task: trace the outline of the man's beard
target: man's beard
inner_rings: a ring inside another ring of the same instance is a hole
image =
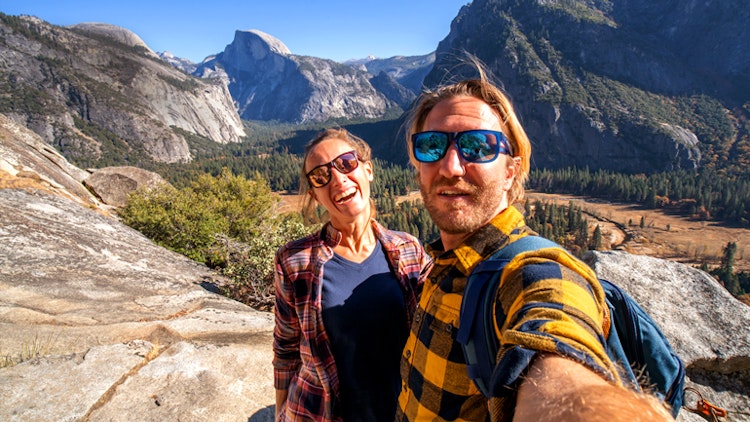
[[[501,210],[500,206],[505,192],[501,189],[499,181],[482,186],[478,186],[459,179],[442,179],[436,180],[430,188],[434,192],[437,188],[445,186],[454,187],[468,194],[460,203],[450,203],[442,202],[437,194],[426,191],[424,186],[420,186],[420,191],[426,208],[436,226],[443,232],[450,234],[470,234],[489,222]]]

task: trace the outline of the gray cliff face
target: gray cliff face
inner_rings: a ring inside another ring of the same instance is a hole
[[[397,109],[398,105],[376,90],[371,84],[367,73],[326,59],[293,55],[281,41],[259,31],[236,31],[234,41],[221,53],[199,65],[194,74],[201,77],[214,77],[226,81],[241,117],[248,120],[276,120],[295,123],[320,122],[331,119],[374,118],[383,117],[390,109]]]
[[[678,58],[680,64],[690,65],[687,72],[697,76],[698,83],[715,87],[720,96],[746,98],[750,89],[750,27],[746,24],[750,19],[750,4],[741,0],[730,0],[722,1],[712,0],[704,1],[690,0],[686,1],[672,0],[654,2],[645,0],[631,0],[613,5],[613,14],[630,28],[633,33],[641,33],[643,38],[651,37],[655,39]],[[743,84],[745,89],[736,90]]]
[[[193,78],[164,63],[134,34],[124,29],[105,24],[82,24],[67,28],[50,25],[38,19],[26,17],[6,17],[0,21],[0,70],[2,90],[15,100],[3,105],[0,111],[37,132],[48,143],[57,146],[68,157],[88,161],[114,154],[138,156],[145,155],[159,161],[172,162],[190,160],[190,152],[184,135],[172,127],[222,143],[237,142],[245,133],[226,86]]]
[[[379,75],[383,72],[416,95],[418,95],[422,89],[422,83],[427,73],[431,70],[435,60],[435,53],[434,52],[420,56],[396,56],[382,59],[371,56],[365,59],[347,61],[345,64],[363,69],[374,75]]]
[[[385,71],[382,71],[371,78],[370,82],[375,88],[389,99],[398,104],[402,108],[407,110],[416,97],[415,93],[399,83]]]
[[[127,185],[159,183],[130,168],[102,169],[90,176],[66,161],[43,143],[38,135],[0,115],[0,310],[0,419],[13,421],[62,420],[119,421],[142,420],[229,420],[273,421],[274,399],[272,361],[273,313],[257,311],[211,292],[224,281],[206,267],[160,247],[118,221],[104,204],[85,189],[81,179],[89,180],[99,189],[105,186],[92,180],[99,171],[106,177],[117,174],[130,181],[118,189],[133,189]],[[686,385],[699,391],[706,400],[730,411],[728,421],[750,421],[745,412],[750,406],[750,308],[736,300],[708,274],[679,263],[617,251],[591,252],[584,258],[600,276],[621,286],[655,319],[688,369]],[[680,422],[702,422],[702,417],[683,409],[676,420]],[[695,407],[696,395],[686,395],[686,406]]]
[[[174,67],[188,74],[192,74],[196,69],[198,65],[189,60],[178,57],[168,51],[167,51],[157,53],[160,59],[168,63]]]
[[[532,141],[534,164],[539,167],[559,168],[572,165],[632,172],[695,168],[706,165],[722,165],[747,135],[746,123],[749,117],[741,105],[750,99],[750,43],[746,34],[750,3],[736,1],[722,2],[670,1],[566,2],[565,7],[555,1],[525,0],[510,2],[499,0],[476,0],[463,8],[452,23],[450,34],[437,46],[435,67],[425,80],[426,86],[434,86],[446,79],[446,73],[455,71],[456,58],[462,50],[473,53],[488,66],[512,98]],[[467,71],[462,76],[476,76]]]

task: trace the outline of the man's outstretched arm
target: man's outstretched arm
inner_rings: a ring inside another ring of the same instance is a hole
[[[666,407],[656,398],[647,394],[640,394],[612,384],[581,364],[556,355],[546,354],[539,357],[534,361],[519,388],[515,410],[514,420],[539,422],[546,421],[601,421],[605,422],[624,421],[674,421]]]

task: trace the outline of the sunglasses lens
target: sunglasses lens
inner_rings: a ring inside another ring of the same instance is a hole
[[[495,133],[487,131],[468,131],[460,134],[457,140],[458,147],[461,155],[466,161],[473,162],[488,162],[494,160],[497,156],[499,151],[498,146],[499,140]]]
[[[324,166],[320,166],[314,169],[310,172],[307,175],[308,180],[313,187],[321,187],[326,185],[330,181],[331,177],[331,170],[329,166],[325,165]]]
[[[337,170],[343,174],[347,174],[353,171],[358,167],[358,159],[355,152],[350,152],[341,155],[335,159],[332,163]]]
[[[330,182],[332,175],[332,167],[335,167],[341,174],[348,174],[357,168],[359,161],[356,152],[352,151],[340,155],[330,162],[316,167],[305,175],[312,187],[320,188],[326,185]]]
[[[447,133],[435,132],[423,132],[412,135],[413,152],[416,160],[425,163],[430,163],[438,161],[444,156],[449,144],[449,137]]]

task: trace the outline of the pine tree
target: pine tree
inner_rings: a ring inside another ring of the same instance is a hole
[[[724,249],[720,267],[717,270],[715,274],[724,285],[729,292],[736,296],[740,295],[744,292],[734,271],[734,267],[736,258],[737,246],[735,242],[729,242]]]
[[[592,249],[595,250],[601,250],[602,248],[602,234],[600,225],[597,224],[593,234],[593,239],[592,243],[593,245]]]

